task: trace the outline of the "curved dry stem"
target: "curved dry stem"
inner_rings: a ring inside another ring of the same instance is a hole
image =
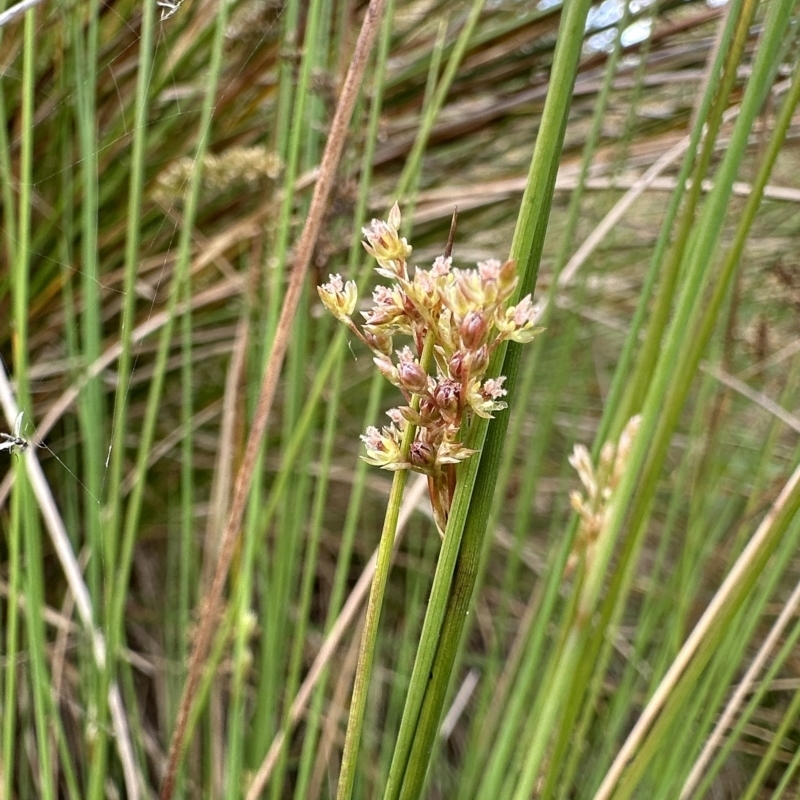
[[[91,598],[64,524],[48,483],[37,457],[35,447],[27,447],[23,455],[29,479],[52,543],[65,576],[82,624],[89,634],[92,644],[91,650],[98,669],[103,672],[109,668],[105,638],[95,623]],[[128,796],[136,800],[141,796],[140,788],[143,784],[137,768],[120,690],[116,681],[110,681],[108,699],[117,748],[122,766]],[[16,420],[19,410],[4,364],[0,358],[0,402],[7,420]]]
[[[689,800],[701,779],[706,773],[708,764],[717,748],[723,744],[726,736],[735,723],[735,719],[748,694],[754,690],[760,672],[770,659],[775,648],[779,645],[786,630],[796,617],[800,606],[800,582],[798,582],[776,621],[729,701],[704,746],[682,788],[679,800]]]
[[[760,551],[769,542],[773,524],[783,508],[791,499],[800,486],[800,465],[793,473],[724,581],[686,641],[654,693],[619,752],[595,795],[593,800],[608,800],[627,765],[641,744],[703,641],[711,632],[718,618]]]
[[[181,754],[184,746],[192,702],[196,692],[222,604],[224,587],[235,550],[246,503],[270,414],[279,376],[311,258],[343,149],[350,120],[372,47],[376,38],[385,0],[373,0],[367,9],[336,110],[324,152],[307,219],[297,247],[295,262],[281,311],[244,456],[236,478],[233,500],[221,543],[219,556],[211,588],[201,604],[201,613],[197,616],[202,622],[189,662],[188,673],[177,715],[175,728],[170,745],[165,775],[160,794],[161,800],[171,800]]]

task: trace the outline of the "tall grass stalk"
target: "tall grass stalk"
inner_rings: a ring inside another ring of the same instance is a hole
[[[0,15],[0,356],[0,620],[0,795],[16,798],[152,797],[185,762],[172,796],[330,799],[343,764],[354,797],[585,800],[595,797],[794,797],[798,787],[793,649],[798,507],[797,202],[797,7],[789,1],[631,5],[614,20],[582,0],[549,7],[443,0],[387,3],[377,50],[358,42],[359,69],[344,77],[366,9],[334,1],[220,4],[79,0]],[[459,211],[456,268],[510,252],[546,304],[544,332],[526,354],[514,346],[491,369],[512,376],[513,408],[469,433],[480,454],[466,461],[444,541],[436,533],[424,480],[408,484],[394,541],[381,547],[382,614],[370,609],[371,675],[358,670],[358,649],[391,479],[359,458],[358,433],[381,418],[392,393],[359,344],[322,312],[313,288],[340,271],[367,297],[376,279],[361,246],[361,228],[397,198],[415,247],[409,268],[440,255],[454,205]],[[591,466],[596,473],[635,413],[643,418],[596,543],[587,534],[586,507],[569,498]],[[345,730],[349,694],[357,672],[361,746]]]
[[[737,239],[728,254],[717,278],[709,303],[697,303],[694,308],[695,320],[676,320],[672,342],[678,342],[676,331],[688,329],[700,332],[700,336],[694,339],[677,374],[678,378],[687,376],[690,370],[695,369],[713,327],[716,312],[720,307],[737,266],[765,185],[783,141],[783,137],[800,97],[800,74],[796,69],[791,90],[785,99],[781,115],[778,120],[770,143],[770,147],[762,161],[759,175],[748,200],[747,208],[740,222]],[[753,119],[763,100],[763,76],[755,69],[737,122],[740,136],[741,150],[731,147],[728,151],[729,160],[734,160],[743,149],[745,138]],[[789,6],[774,7],[762,40],[760,57],[755,64],[767,71],[771,70],[769,55],[783,38],[788,20]],[[675,381],[671,395],[685,396],[685,387],[688,382]],[[669,416],[661,416],[662,431],[670,422]],[[672,409],[678,408],[679,402],[668,402],[665,408]],[[689,298],[684,295],[682,308],[690,308]],[[733,170],[721,170],[723,174],[733,175]],[[719,195],[723,196],[724,184],[719,187]],[[701,260],[704,256],[701,251],[696,257]],[[732,609],[741,607],[734,603]],[[701,290],[699,296],[706,294]]]
[[[396,752],[397,765],[387,787],[387,797],[417,798],[421,793],[452,669],[472,597],[496,472],[508,417],[501,415],[488,427],[482,419],[474,422],[467,441],[468,446],[481,451],[480,455],[460,468],[457,488],[426,616],[403,720],[413,735],[409,747],[403,737],[403,722]],[[521,276],[517,297],[521,297],[535,286],[558,163],[579,56],[589,3],[573,3],[564,11],[550,85],[559,88],[548,95],[511,248],[510,257],[518,263]],[[507,350],[499,349],[489,373],[506,375],[509,396],[513,397],[519,362],[519,347],[512,344]]]

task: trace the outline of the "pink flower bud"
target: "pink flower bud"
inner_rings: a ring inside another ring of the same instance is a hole
[[[517,275],[516,262],[513,260],[507,260],[500,268],[498,273],[497,280],[502,289],[505,290],[509,289],[512,290],[516,287],[517,279]]]
[[[469,362],[470,370],[470,374],[477,377],[482,376],[488,367],[489,361],[489,351],[488,346],[484,345],[471,354]]]
[[[399,386],[399,378],[397,370],[389,358],[385,356],[382,356],[376,357],[373,360],[382,375],[394,385]]]
[[[465,367],[470,360],[461,350],[457,350],[448,363],[448,372],[453,379],[460,381],[463,376]]]
[[[422,421],[418,424],[425,426],[437,424],[439,419],[439,409],[433,398],[427,396],[423,396],[420,402],[419,411],[419,415]]]
[[[479,311],[475,310],[471,310],[466,315],[462,321],[460,328],[460,334],[463,345],[468,350],[473,350],[481,345],[485,339],[488,332],[488,325],[485,316]]]
[[[416,439],[411,445],[409,456],[409,460],[413,468],[423,472],[428,471],[436,464],[436,455],[433,447],[430,443]]]
[[[396,201],[390,210],[388,217],[388,223],[395,231],[399,230],[401,222],[401,214],[399,205]]]
[[[448,420],[452,420],[459,415],[461,403],[461,383],[448,379],[444,379],[439,381],[434,390],[433,397],[436,404],[440,410],[442,417]]]
[[[372,350],[387,356],[391,354],[393,342],[392,337],[383,331],[379,326],[365,325],[363,328],[363,334],[367,343]]]
[[[417,362],[401,362],[397,368],[400,383],[402,387],[413,393],[418,394],[424,392],[427,387],[427,382],[428,378],[427,374]]]
[[[427,423],[426,419],[422,417],[422,415],[409,406],[401,406],[397,409],[404,423],[407,422],[417,426],[425,426]]]

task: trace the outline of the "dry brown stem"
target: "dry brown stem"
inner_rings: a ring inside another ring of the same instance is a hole
[[[332,123],[305,225],[297,245],[296,256],[261,388],[252,428],[235,484],[233,500],[222,539],[219,556],[211,588],[202,602],[198,617],[202,622],[189,662],[188,673],[176,720],[160,795],[161,800],[171,800],[181,755],[184,747],[192,701],[195,696],[222,604],[224,588],[238,539],[239,531],[256,464],[269,418],[279,376],[309,265],[343,149],[349,124],[372,47],[376,38],[385,0],[372,0],[366,12]]]

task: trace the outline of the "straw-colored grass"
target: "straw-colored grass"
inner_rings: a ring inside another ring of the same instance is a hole
[[[797,548],[800,535],[798,181],[798,9],[790,0],[614,6],[388,0],[367,6],[316,0],[154,3],[43,2],[0,15],[0,406],[0,732],[0,798],[176,797],[554,799],[789,798],[800,792]],[[360,229],[399,201],[414,263],[427,268],[445,247],[454,206],[458,207],[455,266],[510,256],[521,273],[519,296],[535,291],[546,330],[530,345],[498,350],[488,373],[506,375],[510,410],[470,421],[464,443],[481,452],[461,464],[444,539],[437,534],[423,477],[404,473],[390,496],[391,475],[364,463],[359,435],[401,399],[375,369],[368,350],[323,310],[314,287],[340,272],[367,298],[376,281]],[[387,505],[398,526],[375,558]]]

